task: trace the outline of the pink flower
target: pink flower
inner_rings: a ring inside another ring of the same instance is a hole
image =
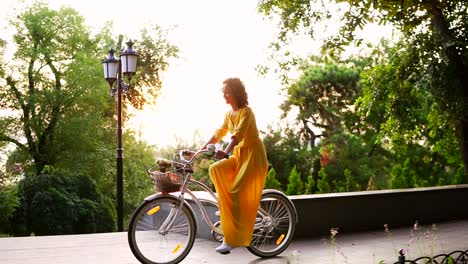
[[[387,232],[389,232],[388,224],[384,224],[385,232],[389,233]]]
[[[338,234],[338,228],[332,228],[330,231],[330,232],[333,238],[334,237]]]

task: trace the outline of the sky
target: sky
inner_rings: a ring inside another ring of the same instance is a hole
[[[149,25],[159,25],[166,28],[177,26],[168,34],[168,39],[180,49],[179,58],[170,61],[169,69],[162,74],[163,85],[156,103],[136,114],[124,125],[124,129],[130,128],[141,132],[141,138],[151,144],[160,146],[176,144],[176,138],[191,142],[196,130],[203,140],[208,140],[220,125],[230,105],[226,105],[221,93],[222,81],[230,77],[239,77],[245,84],[249,98],[249,104],[255,113],[259,130],[266,130],[268,125],[277,125],[281,112],[279,106],[284,100],[280,94],[281,88],[280,81],[273,76],[260,76],[254,68],[260,64],[272,64],[267,59],[270,54],[268,46],[275,38],[276,24],[257,13],[257,0],[170,0],[135,0],[131,1],[115,0],[111,1],[105,0],[94,1],[86,0],[47,0],[51,8],[66,6],[74,8],[85,18],[86,23],[96,32],[108,21],[113,21],[115,35],[122,34],[135,39],[143,27]],[[5,18],[12,15],[14,11],[21,3],[16,0],[2,0],[2,8],[0,12],[0,26],[5,22]],[[298,51],[310,52],[314,47],[298,47]]]

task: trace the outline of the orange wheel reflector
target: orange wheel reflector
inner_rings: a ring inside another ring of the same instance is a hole
[[[180,245],[179,243],[173,251],[173,254],[177,253],[178,250],[182,247],[182,243],[180,243]]]
[[[153,208],[147,212],[147,215],[151,215],[155,213],[160,210],[160,206],[157,206]]]
[[[276,243],[278,245],[282,242],[285,236],[283,233],[277,240]]]

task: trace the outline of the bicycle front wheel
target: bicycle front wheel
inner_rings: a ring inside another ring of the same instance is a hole
[[[128,231],[128,239],[130,247],[134,255],[141,263],[148,264],[169,264],[178,263],[186,257],[192,248],[196,234],[196,224],[194,214],[187,204],[180,207],[180,201],[174,197],[166,196],[145,202],[137,208],[130,221]]]
[[[257,218],[255,223],[253,236],[251,244],[248,248],[249,251],[259,257],[273,257],[284,251],[289,245],[292,240],[294,234],[296,221],[297,217],[296,212],[292,203],[284,194],[277,192],[267,192],[262,195],[259,212],[262,211],[264,212],[257,214]]]

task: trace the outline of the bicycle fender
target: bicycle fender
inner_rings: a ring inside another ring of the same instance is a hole
[[[289,201],[295,213],[296,217],[295,222],[298,223],[298,217],[299,219],[296,208],[294,204],[289,198],[289,197],[282,192],[278,190],[274,189],[265,189],[262,191],[262,195],[269,193],[275,193],[284,197]]]
[[[171,196],[169,195],[164,195],[160,193],[157,193],[150,195],[143,199],[146,201],[148,201],[148,202],[153,200],[159,197]]]
[[[158,198],[167,197],[172,198],[178,200],[180,199],[179,196],[168,194],[157,193],[150,195],[143,199],[146,201],[152,201]],[[188,204],[184,198],[184,202],[187,206]]]

